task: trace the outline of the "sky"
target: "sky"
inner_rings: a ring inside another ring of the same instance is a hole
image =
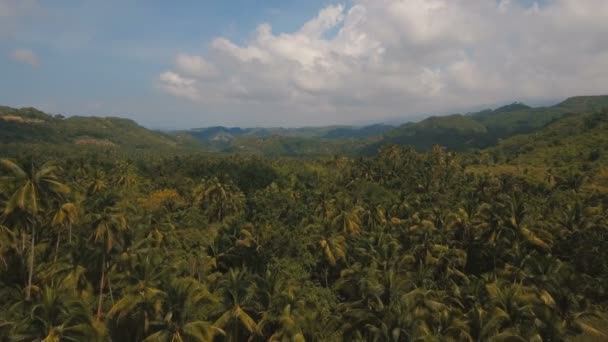
[[[0,0],[0,105],[33,106],[51,113],[128,117],[149,128],[178,129],[218,125],[247,127],[272,126],[317,126],[335,124],[365,124],[408,120],[428,115],[472,111],[520,101],[534,105],[555,103],[569,96],[608,94],[608,1],[604,0],[265,0],[96,0]]]

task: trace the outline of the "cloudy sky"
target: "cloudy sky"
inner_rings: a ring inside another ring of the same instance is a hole
[[[0,0],[0,104],[15,106],[34,106],[53,113],[131,117],[147,127],[172,129],[216,125],[257,126],[302,126],[334,124],[360,124],[417,118],[423,115],[468,111],[519,101],[535,104],[548,104],[573,95],[608,94],[608,0],[267,0],[181,0],[177,2],[158,0]]]

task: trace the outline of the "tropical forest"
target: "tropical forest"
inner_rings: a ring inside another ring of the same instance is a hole
[[[0,341],[607,341],[608,320],[608,97],[573,97],[553,107],[532,108],[518,102],[495,110],[426,119],[396,127],[317,128],[231,133],[226,127],[169,132],[150,131],[127,119],[49,115],[32,108],[0,108],[1,171],[0,189]]]
[[[0,0],[0,342],[608,342],[608,0]]]

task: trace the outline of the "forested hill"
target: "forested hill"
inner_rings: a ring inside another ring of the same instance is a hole
[[[495,147],[488,150],[498,159],[512,163],[530,165],[546,165],[555,167],[566,166],[580,166],[597,162],[608,163],[608,108],[597,112],[585,114],[568,114],[561,119],[550,124],[546,127],[532,134],[514,136],[502,141]]]
[[[66,118],[60,115],[50,115],[33,108],[24,108],[18,109],[7,107],[0,107],[0,144],[5,146],[18,144],[19,145],[28,144],[32,145],[91,146],[136,150],[169,150],[181,147],[191,146],[196,143],[188,137],[182,138],[172,136],[158,132],[149,130],[128,119],[118,118],[83,117],[77,116]]]
[[[224,142],[243,137],[261,137],[278,136],[304,138],[335,139],[346,138],[364,138],[378,136],[395,127],[394,126],[383,124],[376,124],[372,125],[359,127],[353,126],[328,126],[312,127],[290,128],[251,128],[229,127],[218,126],[212,127],[200,128],[178,132],[182,134],[188,134],[206,143],[213,142]]]
[[[431,117],[416,123],[408,123],[386,133],[383,139],[367,147],[365,151],[372,154],[381,146],[388,143],[404,145],[410,145],[420,150],[429,150],[436,144],[445,146],[452,150],[462,151],[470,149],[477,149],[496,145],[499,140],[515,135],[531,133],[568,114],[577,113],[591,113],[608,107],[608,96],[581,96],[570,98],[554,106],[533,108],[520,103],[516,103],[493,110],[486,110],[475,113],[459,114],[437,117]]]
[[[0,143],[5,150],[24,145],[48,145],[67,147],[75,145],[106,149],[111,148],[132,151],[166,151],[171,152],[189,150],[250,154],[261,156],[289,156],[293,157],[374,154],[385,144],[409,145],[420,151],[429,150],[435,145],[444,146],[453,151],[465,151],[494,147],[502,140],[510,137],[538,132],[548,125],[566,118],[572,122],[584,117],[567,114],[590,114],[608,107],[608,96],[581,96],[570,98],[554,106],[533,108],[521,103],[515,103],[492,110],[485,110],[473,113],[431,117],[416,123],[408,123],[396,128],[382,124],[361,127],[339,126],[297,128],[237,128],[215,127],[168,133],[163,133],[149,130],[128,119],[91,117],[65,117],[49,115],[33,108],[16,109],[7,107],[0,107]]]
[[[397,341],[608,341],[608,328],[608,111],[603,109],[603,98],[574,98],[554,107],[534,109],[519,103],[474,114],[437,117],[405,126],[440,132],[446,130],[483,137],[491,132],[524,131],[528,134],[513,135],[486,149],[460,153],[436,146],[426,153],[408,146],[384,145],[370,157],[268,158],[238,154],[199,154],[200,148],[181,153],[184,140],[144,129],[128,119],[50,116],[33,109],[0,109],[0,341],[204,341],[219,342],[242,341]],[[328,147],[328,139],[272,136],[243,138],[241,152],[311,153]],[[345,148],[368,142],[364,139],[344,140]],[[451,143],[427,137],[425,143]],[[115,151],[137,150],[125,156]]]
[[[208,150],[218,152],[241,153],[271,156],[310,156],[355,154],[360,148],[380,139],[382,135],[395,127],[381,123],[362,127],[348,126],[305,127],[299,128],[253,128],[225,127],[221,126],[202,128],[176,132],[172,134],[194,138]]]

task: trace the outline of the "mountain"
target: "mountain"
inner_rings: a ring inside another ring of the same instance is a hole
[[[496,160],[504,160],[513,164],[554,167],[573,166],[584,166],[588,168],[595,164],[608,164],[608,109],[592,113],[574,114],[568,114],[534,133],[514,136],[501,141],[497,146],[488,149],[489,153],[494,155]]]
[[[195,146],[196,142],[188,136],[172,136],[159,132],[149,130],[128,119],[108,117],[106,118],[77,116],[66,118],[60,115],[50,115],[33,108],[23,108],[19,109],[7,107],[0,107],[0,143],[4,149],[10,146],[27,144],[34,145],[74,145],[126,149],[134,151],[141,150],[164,150]]]
[[[388,131],[395,127],[391,125],[381,124],[375,124],[362,127],[348,127],[334,128],[330,130],[321,137],[327,139],[334,139],[357,138],[370,138],[378,136],[381,136]]]
[[[346,126],[304,127],[300,128],[250,128],[228,127],[219,126],[194,129],[186,131],[172,132],[184,136],[191,136],[210,150],[217,152],[241,153],[272,156],[316,156],[340,154],[353,154],[365,145],[377,140],[385,133],[395,127],[383,124],[376,124],[362,127]]]
[[[332,139],[365,138],[379,136],[395,127],[390,125],[378,124],[360,127],[348,126],[300,127],[302,128],[284,128],[280,127],[272,128],[250,128],[228,127],[219,126],[193,129],[186,131],[180,131],[179,134],[186,134],[190,135],[204,143],[211,143],[219,141],[226,142],[241,137],[264,137],[275,136],[286,137],[309,138]]]
[[[283,136],[274,135],[264,137],[248,136],[240,137],[231,141],[221,152],[248,154],[271,157],[289,156],[290,157],[313,157],[343,155],[355,155],[361,149],[369,143],[369,139],[362,138],[340,139],[329,139]]]
[[[420,150],[429,150],[432,146],[437,144],[442,145],[452,150],[461,151],[490,147],[495,145],[502,139],[516,135],[530,133],[542,128],[567,114],[578,113],[591,113],[603,108],[608,108],[608,96],[581,96],[570,98],[554,106],[533,108],[518,102],[493,110],[489,109],[474,113],[464,114],[456,114],[438,117],[431,117],[416,123],[408,123],[387,132],[382,139],[364,148],[362,153],[374,153],[382,144],[393,144],[410,145]]]
[[[571,182],[577,180],[588,189],[608,193],[608,135],[608,109],[604,109],[591,113],[567,114],[533,133],[517,135],[501,140],[498,145],[486,149],[477,154],[470,154],[474,161],[467,169],[471,173],[519,176],[543,182],[552,181]],[[576,178],[582,174],[587,175],[583,178]]]
[[[579,96],[571,97],[560,103],[556,106],[566,110],[567,111],[575,113],[599,111],[608,108],[608,96],[604,95],[600,95],[596,96]]]
[[[576,114],[589,115],[608,107],[608,96],[579,96],[570,98],[553,106],[533,108],[522,103],[517,102],[495,109],[488,109],[474,113],[430,117],[418,122],[411,122],[397,127],[381,124],[360,127],[339,126],[289,128],[246,128],[218,126],[166,133],[149,130],[128,119],[74,116],[67,118],[60,115],[50,115],[33,108],[20,108],[0,107],[0,148],[11,151],[26,145],[47,146],[74,146],[109,148],[133,151],[170,151],[192,149],[271,156],[311,156],[373,154],[384,144],[410,145],[419,150],[429,150],[434,145],[442,145],[455,152],[488,148],[501,144],[504,154],[511,156],[512,147],[506,142],[509,138],[539,132],[556,124],[562,119],[576,120],[584,118]],[[577,126],[571,123],[565,125],[563,129],[572,129]],[[525,146],[519,141],[515,141],[512,146]],[[529,150],[536,143],[524,144]]]

